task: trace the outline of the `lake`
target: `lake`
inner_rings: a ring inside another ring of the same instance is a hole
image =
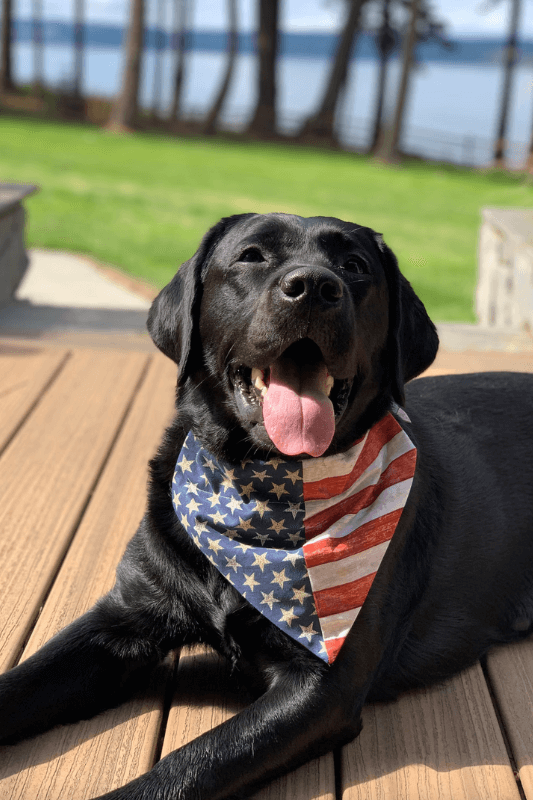
[[[502,75],[497,64],[423,63],[414,73],[404,127],[402,149],[431,158],[480,165],[490,163],[492,140],[495,134]],[[284,56],[279,59],[278,80],[280,129],[289,132],[297,130],[302,121],[316,106],[324,87],[328,70],[328,59]],[[365,148],[371,124],[378,63],[365,57],[353,62],[338,119],[338,130],[345,145]],[[208,108],[220,81],[225,61],[223,53],[193,52],[189,54],[184,94],[184,108],[189,115],[201,115]],[[516,69],[509,132],[509,160],[515,167],[522,163],[528,146],[533,119],[533,66],[523,65]],[[113,97],[120,86],[123,52],[119,47],[88,46],[86,50],[85,69],[83,89],[85,94]],[[235,129],[243,128],[252,111],[255,100],[255,81],[256,59],[252,54],[240,54],[223,117],[224,124]],[[50,85],[66,84],[72,71],[73,50],[69,45],[47,45],[44,52],[45,81]],[[16,82],[30,82],[33,74],[33,57],[30,43],[18,42],[13,46]],[[150,107],[154,77],[155,51],[149,48],[144,56],[141,95],[142,106]],[[162,113],[169,107],[172,82],[173,56],[167,51],[162,58]],[[390,108],[399,74],[399,61],[392,62],[388,98]]]

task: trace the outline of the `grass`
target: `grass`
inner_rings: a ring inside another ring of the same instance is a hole
[[[204,231],[221,216],[248,211],[283,211],[301,214],[335,216],[371,227],[383,233],[433,318],[439,321],[474,321],[473,300],[476,277],[476,247],[482,206],[533,206],[533,189],[520,175],[475,172],[414,161],[400,167],[382,166],[362,156],[288,146],[222,140],[178,139],[157,135],[116,136],[92,127],[0,116],[0,180],[38,183],[42,190],[28,201],[28,244],[88,254],[162,287],[180,263],[192,255]]]

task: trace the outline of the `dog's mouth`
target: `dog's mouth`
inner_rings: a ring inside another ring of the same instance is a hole
[[[326,362],[319,347],[311,340],[306,338],[292,344],[265,369],[241,365],[236,369],[233,381],[236,402],[243,419],[249,423],[263,424],[271,441],[282,454],[293,456],[306,453],[315,457],[322,455],[331,444],[335,431],[336,421],[345,411],[353,381],[348,379],[336,379],[330,373]]]

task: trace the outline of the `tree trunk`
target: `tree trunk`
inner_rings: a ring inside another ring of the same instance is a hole
[[[404,41],[401,78],[392,125],[383,135],[383,145],[380,149],[378,154],[380,158],[386,161],[392,161],[397,160],[399,156],[398,149],[402,131],[403,121],[411,74],[414,61],[414,56],[416,44],[416,30],[420,0],[411,0],[411,12],[407,34]]]
[[[373,128],[369,150],[370,153],[375,153],[381,144],[382,130],[383,111],[389,61],[390,56],[394,47],[394,38],[390,23],[390,6],[391,0],[383,0],[382,11],[382,22],[377,36],[377,40],[379,56],[379,68],[377,86]]]
[[[154,70],[151,115],[153,119],[158,118],[161,104],[162,72],[162,56],[164,48],[164,14],[165,0],[157,0],[157,6],[156,23],[154,47]]]
[[[520,12],[520,0],[512,0],[510,26],[505,54],[504,67],[504,77],[501,97],[500,112],[497,135],[494,150],[494,166],[502,168],[505,162],[506,138],[509,108],[512,88],[513,71],[518,59],[517,42],[517,36]]]
[[[216,131],[217,121],[227,95],[231,82],[236,61],[238,44],[237,13],[236,0],[228,0],[228,49],[226,71],[218,93],[207,115],[204,125],[203,132],[206,134],[212,134]]]
[[[254,114],[246,132],[254,136],[267,137],[276,136],[276,63],[278,47],[279,0],[259,0],[259,25],[258,46],[259,64],[258,87],[258,99]]]
[[[44,86],[44,69],[43,46],[43,5],[42,0],[33,0],[32,5],[33,50],[34,64],[33,75],[33,87],[36,94],[40,93]]]
[[[122,81],[122,87],[113,107],[108,125],[109,130],[122,131],[130,130],[135,126],[138,108],[138,100],[143,44],[144,22],[144,0],[132,0],[130,21],[126,46],[126,55]]]
[[[175,34],[175,46],[177,50],[177,57],[174,81],[174,88],[170,114],[170,120],[171,122],[180,117],[182,113],[181,107],[185,72],[185,66],[187,39],[187,30],[189,15],[188,0],[175,0],[176,19]]]
[[[74,25],[74,66],[73,93],[74,97],[79,100],[82,95],[83,73],[84,51],[84,19],[85,13],[84,4],[84,0],[75,0],[75,5],[74,14],[75,18]]]
[[[12,40],[12,0],[3,0],[2,9],[2,38],[0,46],[1,48],[0,74],[0,92],[7,92],[14,88],[12,76],[12,50],[11,46]]]
[[[318,111],[305,122],[300,134],[299,138],[315,143],[321,143],[333,145],[337,144],[334,128],[335,112],[344,86],[347,78],[349,64],[355,42],[356,36],[360,28],[360,22],[361,10],[365,0],[349,0],[347,19],[341,34],[324,95]]]

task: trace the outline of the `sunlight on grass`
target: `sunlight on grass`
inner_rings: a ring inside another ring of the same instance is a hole
[[[42,190],[28,201],[28,244],[85,253],[160,286],[170,278],[179,264],[191,256],[204,232],[222,216],[249,211],[282,211],[310,215],[336,216],[379,230],[398,256],[403,270],[423,299],[436,320],[474,320],[472,306],[476,275],[476,249],[482,206],[533,206],[533,191],[521,176],[476,172],[414,162],[400,168],[383,166],[357,155],[286,146],[199,139],[185,140],[153,135],[117,136],[86,126],[32,121],[0,117],[0,180],[38,183]]]

